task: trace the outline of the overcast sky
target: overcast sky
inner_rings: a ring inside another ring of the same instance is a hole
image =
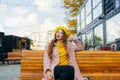
[[[10,35],[13,34],[11,35],[24,36],[29,36],[33,33],[31,32],[39,32],[41,30],[49,30],[53,29],[58,25],[65,25],[65,10],[63,6],[64,6],[63,0],[0,0],[0,32],[5,32],[6,35]]]

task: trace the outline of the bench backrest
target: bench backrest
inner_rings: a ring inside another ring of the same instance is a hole
[[[40,80],[41,79],[43,75],[42,76],[43,70],[43,55],[44,51],[34,50],[35,51],[31,50],[27,51],[29,50],[25,50],[23,51],[22,52],[21,68],[21,80],[26,80],[24,79],[30,80],[34,80],[32,79],[36,80]]]
[[[8,52],[8,57],[6,57],[10,59],[11,58],[17,58],[21,59],[21,55],[22,57],[21,52]]]
[[[83,76],[87,76],[86,72],[87,73],[93,73],[98,72],[102,73],[107,72],[105,73],[114,72],[120,72],[120,52],[103,51],[102,51],[79,51],[81,52],[76,52],[76,59],[79,67],[83,75]],[[27,51],[22,51],[21,69],[21,80],[24,80],[26,78],[30,80],[32,80],[33,77],[35,79],[33,80],[38,80],[42,78],[43,68],[43,52],[45,51],[29,51],[25,50]]]
[[[76,52],[76,57],[79,67],[83,73],[86,72],[92,72],[90,73],[95,72],[103,72],[101,73],[106,72],[116,72],[120,71],[120,52],[105,51],[83,51],[79,52]]]

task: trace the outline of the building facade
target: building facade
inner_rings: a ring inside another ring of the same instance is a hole
[[[5,48],[4,43],[4,32],[0,32],[0,54],[4,52],[4,46]]]
[[[31,44],[31,49],[36,50],[44,50],[47,40],[47,31],[41,30],[43,31],[37,32],[32,33],[31,38],[33,42],[32,46]]]
[[[84,43],[85,41],[85,48],[88,49],[93,48],[93,49],[98,46],[104,46],[104,47],[108,46],[113,43],[117,43],[116,42],[120,43],[120,0],[85,0],[84,4],[83,4],[79,10],[78,14],[77,15],[77,34],[81,34],[77,36],[81,38]]]
[[[3,45],[4,49],[4,53],[7,52],[11,52],[15,50],[19,50],[19,51],[23,49],[28,50],[30,50],[30,41],[32,41],[28,38],[21,37],[13,35],[5,35],[4,38],[4,42],[3,40],[4,47]]]

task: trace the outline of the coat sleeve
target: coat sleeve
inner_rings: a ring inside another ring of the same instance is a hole
[[[69,45],[69,53],[67,54],[69,54],[68,58],[69,60],[69,64],[73,66],[75,71],[75,76],[76,80],[84,80],[81,73],[76,60],[76,56],[74,55],[76,55],[74,50],[74,46],[72,45],[73,44]],[[76,46],[77,48],[77,45]],[[78,48],[79,48],[79,47],[78,46]]]
[[[47,48],[48,50],[48,45],[47,44],[44,51],[43,64],[44,72],[43,73],[45,78],[46,76],[46,71],[49,70],[50,70],[50,59],[48,55]]]
[[[73,39],[74,44],[73,47],[75,51],[83,50],[84,48],[84,47],[83,43],[79,42],[76,38],[74,41]]]

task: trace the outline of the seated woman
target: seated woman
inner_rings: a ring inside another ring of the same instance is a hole
[[[41,80],[85,80],[82,76],[78,67],[78,65],[76,61],[75,54],[75,50],[81,50],[85,49],[83,48],[83,44],[80,42],[74,37],[72,35],[70,36],[72,40],[75,44],[74,46],[71,42],[68,42],[67,38],[69,37],[70,33],[68,29],[66,27],[62,26],[58,26],[55,30],[55,32],[54,39],[46,46],[44,54],[44,78]]]

